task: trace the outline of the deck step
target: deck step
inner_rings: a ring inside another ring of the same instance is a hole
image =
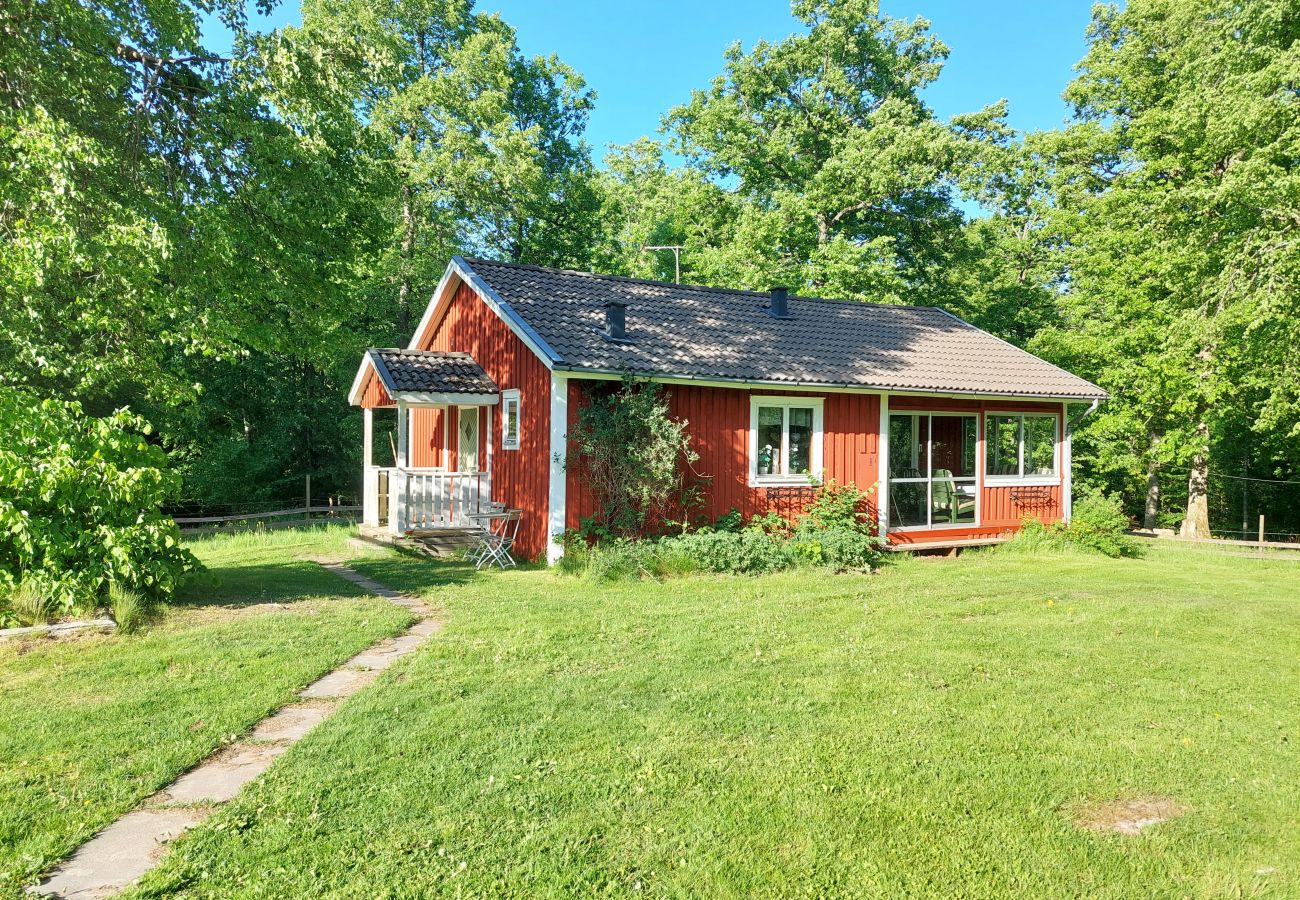
[[[892,543],[887,545],[886,549],[893,552],[912,552],[942,550],[954,550],[970,547],[989,546],[1003,543],[1010,539],[1006,535],[996,535],[987,537]]]
[[[358,535],[361,540],[380,545],[400,547],[435,557],[445,557],[473,547],[477,543],[480,530],[467,527],[452,527],[415,530],[402,535],[393,535],[386,527],[360,526]]]

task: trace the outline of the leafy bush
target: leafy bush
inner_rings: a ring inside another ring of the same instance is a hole
[[[760,574],[789,568],[795,561],[789,543],[781,538],[752,530],[739,532],[700,532],[663,539],[657,545],[662,549],[690,557],[699,571],[732,574]]]
[[[683,473],[699,457],[691,448],[685,422],[672,419],[661,387],[627,377],[616,392],[597,393],[579,410],[576,425],[570,432],[568,465],[577,465],[595,499],[598,511],[593,524],[620,536],[635,537],[650,523],[657,523],[676,506],[691,506]]]
[[[182,574],[198,566],[197,560],[182,547],[175,523],[161,513],[161,506],[178,495],[180,478],[167,471],[165,453],[145,440],[151,429],[143,419],[123,409],[101,419],[85,415],[78,403],[39,401],[15,388],[0,387],[0,432],[7,436],[0,455],[0,590],[31,582],[45,592],[59,611],[100,606],[109,583],[137,590],[152,598],[164,601],[172,594]]]
[[[881,553],[878,540],[864,531],[841,528],[830,528],[822,530],[806,530],[797,532],[791,543],[792,550],[803,560],[812,565],[828,567],[837,571],[868,570],[878,565]]]
[[[799,529],[819,531],[830,530],[868,532],[870,527],[865,504],[869,493],[861,490],[852,482],[842,485],[828,479],[817,491],[812,502],[808,505],[799,523]]]
[[[743,514],[736,508],[732,507],[727,513],[719,517],[712,525],[712,529],[717,531],[732,532],[740,532],[745,526],[745,519]]]
[[[108,604],[119,631],[128,634],[138,631],[150,617],[152,609],[146,597],[139,592],[122,587],[116,584],[111,584],[108,591]]]
[[[1034,518],[1027,518],[1022,521],[1020,531],[1002,547],[1011,552],[1058,552],[1064,550],[1082,550],[1099,553],[1113,558],[1140,556],[1140,547],[1136,540],[1125,533],[1128,523],[1119,498],[1094,492],[1086,495],[1073,506],[1071,523],[1055,523],[1047,525]]]
[[[1121,499],[1115,495],[1107,496],[1098,490],[1084,495],[1073,505],[1071,520],[1066,529],[1067,538],[1073,543],[1090,548],[1111,557],[1130,557],[1139,555],[1139,546],[1136,539],[1125,533],[1129,525]]]

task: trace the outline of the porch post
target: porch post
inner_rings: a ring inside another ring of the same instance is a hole
[[[546,557],[549,565],[557,563],[563,554],[562,546],[556,541],[564,533],[566,518],[566,468],[564,462],[567,456],[568,376],[552,372],[550,390],[549,490],[548,501]]]
[[[370,408],[363,408],[363,465],[367,470],[373,466],[373,410]]]
[[[883,540],[887,538],[889,487],[888,481],[889,473],[889,394],[881,393],[880,398],[880,410],[878,440],[878,460],[879,470],[877,488],[877,507],[879,536]]]
[[[363,511],[362,520],[364,525],[373,526],[378,525],[378,498],[376,494],[378,482],[372,471],[373,467],[373,410],[368,407],[363,409],[363,458],[362,503]]]
[[[397,411],[397,459],[395,460],[396,470],[390,480],[390,489],[395,495],[396,503],[390,502],[389,529],[392,534],[399,535],[405,531],[408,520],[408,498],[406,470],[409,466],[409,409],[404,402],[398,401],[396,405]]]

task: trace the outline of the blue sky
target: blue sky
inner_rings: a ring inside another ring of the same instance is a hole
[[[609,143],[625,143],[657,130],[661,115],[672,106],[687,100],[692,89],[705,87],[721,69],[723,49],[738,39],[747,49],[758,39],[776,40],[791,34],[800,25],[790,16],[788,0],[661,0],[645,3],[598,0],[479,0],[479,10],[498,13],[517,30],[520,47],[530,55],[554,53],[581,73],[598,95],[587,136],[599,161]],[[1084,37],[1092,0],[881,0],[884,11],[899,18],[925,17],[952,52],[942,75],[925,97],[941,117],[974,110],[1002,98],[1009,100],[1009,124],[1024,131],[1059,126],[1068,113],[1060,96],[1085,48]],[[297,2],[288,2],[260,23],[268,27],[298,20]]]

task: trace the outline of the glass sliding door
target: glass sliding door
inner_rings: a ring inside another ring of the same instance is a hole
[[[977,417],[973,414],[900,413],[889,416],[889,489],[888,528],[935,528],[976,525],[978,517],[976,474],[978,433]]]
[[[890,527],[925,527],[928,523],[928,477],[929,419],[928,415],[902,414],[891,414],[889,418],[889,510],[888,523]]]

